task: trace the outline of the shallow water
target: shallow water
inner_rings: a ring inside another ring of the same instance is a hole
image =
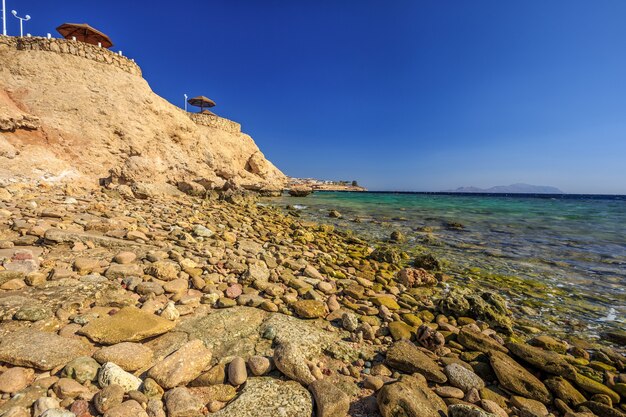
[[[528,318],[547,327],[594,336],[607,328],[624,328],[626,323],[626,196],[536,196],[504,195],[318,192],[304,198],[284,197],[271,200],[274,205],[296,205],[302,218],[334,224],[341,228],[352,229],[369,238],[385,240],[394,229],[402,232],[409,238],[403,249],[413,252],[423,250],[437,254],[448,262],[448,269],[462,285],[477,286],[502,292],[517,306],[527,306],[533,309],[517,310],[532,315],[533,310],[540,314]],[[342,213],[343,219],[332,219],[327,216],[329,209],[335,209]],[[460,230],[449,227],[450,222],[463,224]]]

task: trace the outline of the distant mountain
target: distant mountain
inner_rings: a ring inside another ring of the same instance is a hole
[[[504,186],[496,186],[485,189],[471,186],[467,187],[460,187],[454,190],[446,190],[446,192],[471,193],[503,193],[512,194],[516,193],[533,194],[563,194],[565,193],[556,187],[548,186],[540,186],[520,183]]]

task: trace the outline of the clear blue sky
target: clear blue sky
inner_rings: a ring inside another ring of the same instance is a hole
[[[351,0],[257,0],[183,1],[166,3],[161,1],[7,0],[7,7],[32,16],[25,29],[40,36],[63,22],[87,22],[109,34],[118,48],[140,64],[153,90],[173,103],[181,106],[183,94],[209,96],[218,102],[217,113],[241,122],[245,131],[252,135],[266,155],[288,175],[337,179],[355,179],[372,189],[439,190],[464,186],[488,186],[518,182],[556,186],[567,192],[626,193],[626,1],[533,0],[517,1],[491,0],[393,0],[385,1]],[[9,15],[9,32],[17,34],[17,21]]]

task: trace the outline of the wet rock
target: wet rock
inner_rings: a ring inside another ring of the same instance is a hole
[[[115,314],[111,316],[99,318],[91,321],[77,333],[87,336],[92,341],[104,344],[115,344],[123,342],[134,342],[165,333],[173,328],[176,325],[170,321],[160,317],[143,311],[135,307],[124,307]]]
[[[221,410],[213,414],[213,417],[263,417],[270,416],[293,417],[311,416],[313,412],[313,407],[311,395],[303,386],[294,381],[283,381],[267,377],[260,378],[250,378],[238,397]]]
[[[124,370],[131,372],[145,367],[150,364],[153,358],[153,351],[148,347],[139,343],[127,342],[123,342],[113,345],[104,347],[100,349],[93,354],[93,358],[98,362],[102,364],[108,362],[112,362],[116,364]]]
[[[425,354],[418,349],[411,341],[402,340],[395,343],[388,349],[385,362],[389,366],[395,369],[409,373],[421,373],[427,380],[439,383],[445,383],[447,379],[446,375],[442,372],[437,364]]]
[[[430,254],[422,254],[424,255],[419,255],[414,259],[413,264],[414,268],[419,268],[430,271],[440,271],[442,266],[440,261],[434,255]]]
[[[396,249],[389,246],[380,246],[373,251],[369,256],[370,259],[380,262],[385,262],[393,264],[397,264],[401,262],[402,259],[400,253]]]
[[[179,385],[184,385],[197,378],[210,363],[211,359],[211,351],[205,347],[201,340],[193,340],[188,342],[175,352],[168,356],[163,360],[159,362],[148,372],[148,376],[152,378],[164,388],[172,388]]]
[[[552,401],[552,397],[543,383],[528,371],[504,353],[493,351],[489,353],[490,363],[501,385],[508,390],[521,395],[547,404]]]
[[[35,330],[26,329],[4,335],[0,339],[0,361],[19,366],[24,366],[44,370],[49,370],[66,364],[77,357],[86,355],[90,353],[91,347],[81,340],[71,339],[65,338],[52,333],[43,332]]]
[[[106,362],[100,369],[98,376],[98,382],[101,387],[105,387],[111,385],[120,385],[126,392],[138,389],[141,384],[141,380],[132,374],[127,372],[112,362]]]
[[[414,377],[403,375],[399,381],[388,384],[384,386],[378,391],[377,400],[380,413],[383,417],[416,416],[436,416],[447,415],[447,406],[425,383]]]
[[[180,387],[169,390],[164,397],[168,417],[197,417],[202,416],[201,410],[203,406],[190,392],[187,388],[181,387]]]
[[[466,392],[467,392],[473,388],[479,390],[485,387],[484,381],[477,375],[475,373],[456,363],[452,363],[444,368],[444,372],[447,376],[450,384]]]
[[[322,379],[313,382],[308,387],[313,396],[316,409],[317,409],[316,417],[345,417],[347,414],[350,407],[350,397],[329,379]]]

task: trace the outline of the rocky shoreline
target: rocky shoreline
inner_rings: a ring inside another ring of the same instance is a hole
[[[626,415],[625,334],[612,333],[613,345],[557,339],[515,318],[504,298],[495,293],[469,290],[455,284],[432,255],[409,258],[392,243],[370,242],[332,227],[301,221],[296,213],[259,205],[253,195],[233,190],[220,194],[209,192],[203,197],[179,196],[139,199],[122,187],[93,190],[60,186],[13,184],[0,190],[0,417],[121,417],[270,416],[469,416],[473,417],[516,416],[617,417]]]

